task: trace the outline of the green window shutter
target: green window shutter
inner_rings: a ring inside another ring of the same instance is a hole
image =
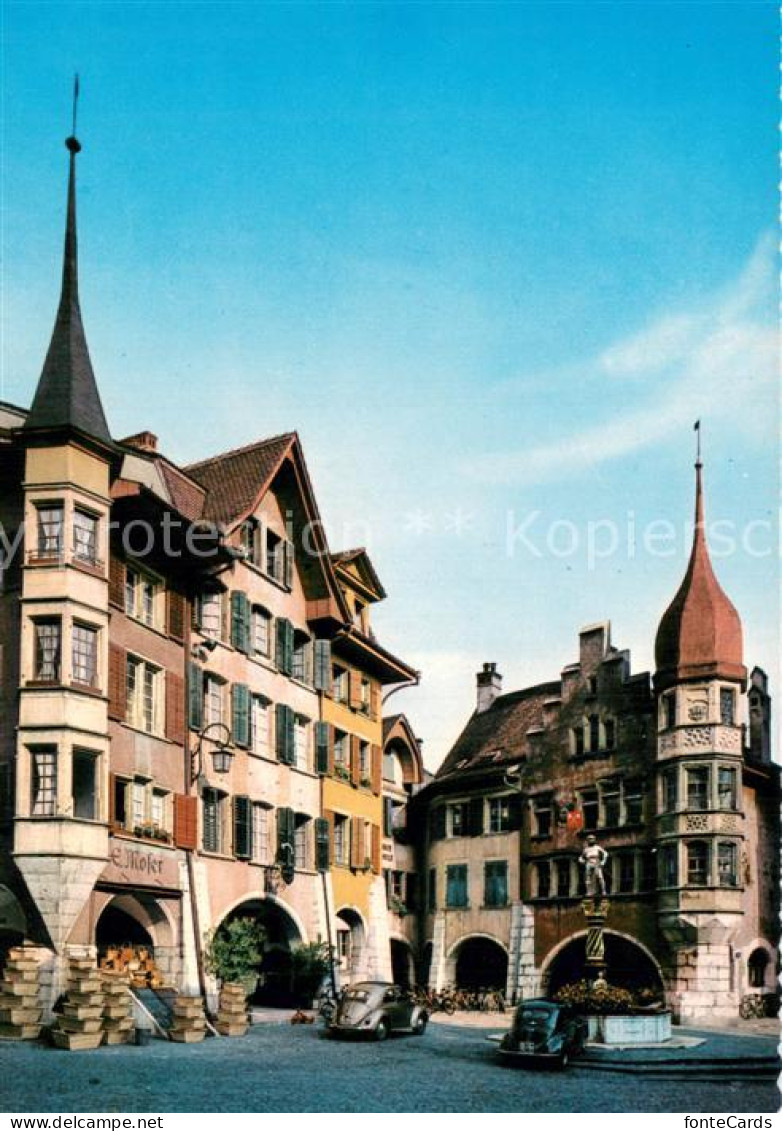
[[[316,722],[315,727],[316,761],[316,769],[319,774],[327,774],[329,767],[329,724],[324,722]]]
[[[247,654],[250,649],[250,606],[248,596],[243,592],[235,591],[231,593],[231,642],[235,648]]]
[[[275,708],[275,745],[276,755],[279,761],[285,762],[285,715],[286,709],[285,705],[278,703]]]
[[[292,708],[286,707],[286,764],[293,765],[295,761],[295,716]]]
[[[242,684],[234,684],[232,688],[232,725],[233,741],[240,746],[248,746],[250,739],[250,695],[248,687]]]
[[[247,859],[251,856],[252,834],[252,809],[250,801],[246,796],[235,796],[234,801],[234,855],[241,859]]]
[[[509,829],[513,831],[521,829],[523,824],[523,808],[520,794],[513,794],[509,799]]]
[[[314,643],[314,683],[316,690],[325,691],[331,691],[331,641],[324,639],[316,639]]]
[[[292,809],[284,807],[277,810],[277,830],[278,834],[277,855],[279,863],[290,863],[293,858],[291,849],[294,845],[295,815]]]
[[[316,863],[317,870],[323,872],[329,870],[331,861],[330,830],[329,820],[322,818],[316,818],[315,823]]]
[[[292,674],[293,628],[290,622],[284,618],[279,618],[276,623],[276,663],[279,670],[284,674],[289,676]]]
[[[203,670],[196,664],[191,661],[188,665],[188,720],[190,728],[201,731],[203,724]]]

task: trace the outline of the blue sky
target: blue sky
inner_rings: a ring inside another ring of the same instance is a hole
[[[333,547],[367,541],[390,596],[376,617],[384,641],[424,671],[422,688],[390,700],[410,714],[435,767],[474,706],[474,673],[484,660],[497,660],[509,689],[550,678],[575,657],[578,627],[610,617],[616,644],[632,649],[636,669],[651,666],[655,625],[684,572],[692,504],[693,419],[703,420],[708,515],[739,530],[739,547],[714,563],[744,621],[747,659],[776,673],[777,565],[771,533],[762,525],[777,505],[778,409],[774,370],[777,105],[776,12],[773,4],[559,3],[475,4],[5,3],[2,9],[2,394],[13,403],[29,404],[50,333],[59,283],[71,74],[81,72],[80,216],[82,303],[93,360],[114,435],[151,428],[174,459],[185,461],[290,428],[299,429]],[[644,531],[655,520],[671,520],[677,537],[644,545]],[[587,560],[590,523],[598,554]]]

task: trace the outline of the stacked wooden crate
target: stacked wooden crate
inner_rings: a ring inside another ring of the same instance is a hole
[[[102,978],[102,985],[104,997],[103,1017],[104,1043],[110,1045],[130,1043],[133,1037],[134,1023],[132,1013],[132,1002],[128,989],[126,979],[114,976]]]
[[[133,946],[129,944],[120,946],[110,946],[100,961],[101,970],[107,972],[128,975],[134,988],[158,988],[164,986],[164,980],[155,962],[153,954],[148,946]]]
[[[103,1039],[103,1020],[104,998],[101,980],[94,961],[88,958],[69,959],[69,975],[62,1010],[52,1031],[52,1039],[57,1047],[73,1051],[98,1048]]]
[[[172,1040],[182,1043],[194,1043],[202,1041],[206,1034],[206,1022],[202,998],[194,996],[176,995],[173,1007],[173,1022],[168,1034]]]
[[[42,1011],[39,1001],[39,968],[37,960],[28,954],[20,946],[9,951],[2,982],[0,982],[0,1038],[8,1040],[32,1040],[38,1037],[41,1027],[40,1023]]]
[[[224,984],[220,990],[216,1028],[221,1035],[231,1037],[243,1036],[247,1032],[248,1026],[245,989],[240,985],[234,984]]]

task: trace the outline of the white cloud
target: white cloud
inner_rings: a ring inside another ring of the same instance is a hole
[[[480,455],[464,463],[462,468],[473,478],[483,482],[528,484],[568,476],[578,469],[595,467],[670,437],[701,417],[711,425],[725,421],[755,438],[766,428],[774,425],[774,413],[761,408],[758,398],[775,393],[778,366],[777,333],[769,315],[775,275],[775,245],[770,237],[763,237],[736,280],[703,303],[701,310],[662,314],[636,333],[607,346],[600,353],[575,367],[574,374],[587,383],[598,377],[612,402],[619,383],[643,381],[643,399],[637,408],[606,414],[598,423],[563,434],[561,439],[520,450],[507,450]],[[514,381],[515,390],[524,385]]]

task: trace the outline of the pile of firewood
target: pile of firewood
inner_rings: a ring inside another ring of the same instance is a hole
[[[154,957],[149,947],[141,945],[135,946],[128,944],[119,946],[109,946],[100,961],[100,968],[103,973],[111,975],[120,975],[129,978],[132,988],[162,988],[165,982],[155,962]]]

